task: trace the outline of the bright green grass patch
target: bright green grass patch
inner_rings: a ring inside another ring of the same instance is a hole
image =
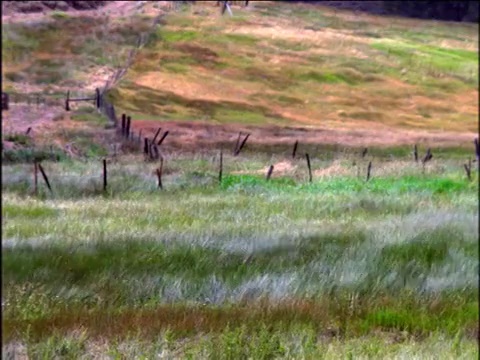
[[[301,81],[314,81],[314,82],[331,84],[340,83],[345,83],[351,85],[355,85],[366,82],[374,81],[380,79],[373,74],[367,74],[365,75],[358,71],[350,68],[341,68],[334,70],[326,70],[322,72],[313,70],[295,75],[295,78]]]
[[[364,180],[350,177],[341,177],[323,180],[317,180],[310,184],[297,184],[294,180],[287,178],[273,178],[270,182],[260,176],[248,175],[228,175],[222,182],[223,189],[240,190],[247,190],[264,189],[288,191],[293,191],[331,193],[366,192],[386,194],[404,194],[414,192],[422,193],[423,192],[434,194],[450,194],[456,192],[463,192],[475,189],[475,184],[462,179],[445,177],[411,176],[405,176],[397,178],[388,177],[384,178],[372,178],[368,183]]]
[[[287,122],[283,119],[274,118],[266,115],[264,113],[245,110],[236,110],[225,108],[221,108],[216,111],[213,120],[216,120],[222,123],[233,123],[255,125],[255,124],[259,125],[268,123],[277,125],[286,124]]]
[[[96,125],[100,126],[104,126],[108,123],[108,119],[99,113],[95,107],[83,106],[76,110],[75,110],[71,116],[71,119],[77,121],[81,122],[85,122]]]
[[[158,38],[162,40],[163,41],[170,43],[179,42],[185,42],[197,39],[199,37],[199,33],[194,31],[188,30],[177,30],[173,31],[171,30],[167,30],[162,28],[157,31]]]
[[[31,205],[27,207],[19,205],[13,204],[5,204],[2,208],[2,219],[9,219],[17,217],[20,217],[33,219],[49,217],[53,216],[58,215],[59,211],[50,207],[39,204],[35,205]]]
[[[431,45],[416,44],[398,41],[396,42],[377,42],[372,44],[372,47],[397,57],[403,66],[407,66],[415,72],[415,69],[420,69],[426,74],[437,78],[442,73],[456,77],[467,84],[474,85],[478,83],[478,73],[476,70],[478,66],[478,54],[477,52],[460,49],[446,49]]]

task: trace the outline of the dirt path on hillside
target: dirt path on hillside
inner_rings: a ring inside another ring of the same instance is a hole
[[[18,103],[11,101],[9,110],[2,113],[2,130],[3,134],[24,133],[29,128],[31,128],[30,134],[47,139],[46,133],[51,132],[52,127],[59,127],[54,121],[69,118],[63,107],[63,100],[58,100],[56,105],[28,105],[24,103]],[[90,10],[79,10],[71,9],[67,12],[69,17],[77,17],[106,18],[113,19],[131,16],[140,12],[155,16],[172,8],[171,2],[165,1],[150,2],[146,1],[109,1],[104,7]],[[6,11],[2,12],[2,24],[17,23],[47,22],[54,19],[50,16],[53,10],[35,13],[25,13]],[[108,67],[95,67],[91,73],[86,75],[84,79],[85,85],[81,90],[86,93],[91,93],[97,88],[103,88],[108,79],[116,70]],[[15,83],[16,92],[27,95],[31,93],[43,93],[43,86],[27,83]],[[58,92],[69,90],[52,84],[51,88]],[[45,58],[49,58],[50,54],[45,54]],[[72,104],[72,108],[76,108],[77,104]],[[6,9],[2,3],[2,10]],[[5,143],[6,147],[12,144]],[[65,121],[61,121],[64,127]]]

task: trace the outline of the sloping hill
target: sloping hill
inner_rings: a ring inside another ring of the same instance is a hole
[[[194,6],[167,18],[165,25],[159,27],[148,48],[143,49],[125,78],[112,93],[112,99],[126,112],[134,114],[133,119],[150,120],[140,124],[154,131],[159,120],[203,121],[222,125],[234,133],[233,124],[287,126],[322,129],[332,136],[316,137],[318,141],[336,142],[335,135],[340,142],[354,132],[358,133],[358,143],[393,144],[410,143],[415,135],[441,142],[447,137],[450,144],[472,138],[477,131],[478,97],[478,24],[458,24],[358,15],[315,5],[266,2],[254,2],[247,8],[233,7],[234,17],[220,17],[218,8],[208,2],[199,2]],[[435,138],[442,131],[442,140]],[[263,140],[269,133],[261,133]]]
[[[419,141],[435,146],[471,146],[471,140],[478,131],[478,24],[463,24],[384,17],[349,12],[316,5],[282,2],[251,2],[248,8],[233,6],[234,17],[222,16],[215,2],[198,1],[192,6],[183,6],[167,16],[138,54],[123,80],[109,94],[118,111],[130,114],[134,120],[134,131],[155,132],[161,122],[168,126],[172,135],[169,146],[210,146],[232,140],[240,130],[252,132],[251,142],[275,147],[301,135],[303,142],[357,146],[401,146]],[[6,15],[2,35],[2,87],[13,93],[47,95],[61,99],[58,106],[41,109],[34,117],[34,131],[39,142],[55,142],[62,147],[86,127],[86,122],[71,122],[71,117],[62,110],[61,100],[69,88],[87,94],[102,85],[115,70],[122,67],[139,34],[150,31],[153,17],[170,6],[167,2],[113,2],[96,11],[66,13],[32,14],[17,18]],[[29,110],[16,107],[7,114],[9,131],[24,131],[33,123],[21,120]],[[90,134],[98,134],[100,121],[92,121]]]

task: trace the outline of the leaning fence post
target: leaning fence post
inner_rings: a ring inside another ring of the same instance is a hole
[[[160,147],[163,142],[168,135],[169,133],[169,131],[166,131],[163,135],[161,139],[159,141],[157,145]]]
[[[245,145],[250,135],[251,134],[247,134],[243,141],[242,142],[237,150],[236,149],[235,156],[237,156],[239,154]]]
[[[298,145],[298,140],[296,140],[293,148],[292,156],[293,160],[295,158]]]
[[[465,164],[464,163],[464,168],[466,172],[468,180],[471,181],[471,169],[469,165]]]
[[[238,149],[240,143],[240,139],[242,134],[242,132],[239,132],[235,146],[233,153],[235,155]]]
[[[371,160],[368,165],[367,172],[367,174],[366,181],[369,181],[371,173],[372,164]]]
[[[311,167],[310,158],[308,153],[305,154],[307,162],[307,163],[309,174],[309,181],[311,184],[312,180],[312,172]]]
[[[266,177],[267,182],[269,180],[270,180],[272,174],[274,169],[274,167],[275,166],[271,165],[268,170]]]
[[[106,192],[107,188],[107,161],[105,158],[103,161],[103,191]]]
[[[52,189],[49,182],[48,178],[42,166],[40,165],[42,164],[38,164],[38,167],[42,175],[47,186],[50,191],[51,192],[53,193]]]
[[[152,143],[155,143],[158,136],[161,131],[161,129],[163,128],[159,127],[152,141]]]

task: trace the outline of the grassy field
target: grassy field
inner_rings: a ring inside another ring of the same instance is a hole
[[[30,196],[33,189],[30,164],[3,167],[3,287],[2,291],[4,352],[25,351],[32,357],[60,355],[75,359],[82,354],[132,357],[136,354],[152,358],[161,354],[189,358],[299,358],[390,357],[447,358],[473,358],[477,355],[478,313],[478,176],[468,183],[457,161],[437,160],[427,165],[423,175],[422,166],[406,159],[377,160],[372,179],[366,184],[364,164],[369,159],[359,160],[360,174],[347,158],[331,160],[313,159],[314,181],[308,184],[304,159],[288,160],[281,156],[225,156],[225,174],[220,186],[217,177],[218,158],[212,154],[196,155],[171,154],[165,161],[164,191],[157,189],[153,172],[155,165],[123,160],[110,166],[110,191],[102,196],[100,163],[71,161],[44,164],[54,191],[52,195],[42,186],[39,199]],[[266,182],[264,163],[289,168]]]
[[[2,151],[2,358],[77,358],[302,359],[388,358],[405,359],[478,359],[478,164],[474,159],[470,182],[462,166],[475,156],[472,141],[478,130],[478,25],[434,22],[358,15],[315,6],[253,2],[249,9],[234,8],[234,17],[219,17],[213,3],[199,2],[165,18],[136,58],[125,78],[109,93],[119,115],[123,110],[135,118],[134,131],[147,124],[153,132],[160,126],[171,132],[160,150],[164,159],[163,189],[158,189],[155,170],[160,164],[143,161],[139,145],[125,144],[91,105],[79,106],[29,137],[15,129],[4,132],[2,140],[24,146]],[[72,82],[88,78],[88,68],[114,68],[125,56],[138,32],[146,31],[156,9],[146,4],[144,14],[117,19],[75,17],[55,12],[45,24],[2,24],[4,83],[18,92],[28,80],[30,86],[60,92]],[[33,158],[41,159],[54,191],[49,192],[40,176],[38,194],[34,195]],[[239,131],[252,133],[244,151],[237,158],[230,154]],[[423,166],[411,156],[414,141],[419,145],[420,160],[429,146],[435,156]],[[102,191],[102,158],[108,157],[108,190]],[[313,182],[309,182],[304,152],[311,155]],[[295,138],[300,142],[297,159],[290,156]],[[220,148],[224,164],[222,182],[218,178]],[[372,177],[366,182],[367,164],[372,161]],[[110,144],[122,144],[115,159]],[[271,180],[264,179],[270,165],[275,165]],[[58,64],[53,59],[62,54],[67,61]],[[70,157],[60,148],[70,143]]]

